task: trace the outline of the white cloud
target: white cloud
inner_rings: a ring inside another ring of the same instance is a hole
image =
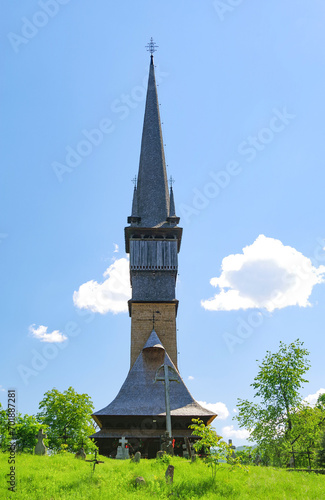
[[[201,301],[201,305],[208,310],[233,310],[253,308],[264,308],[269,311],[295,305],[302,307],[310,306],[309,298],[315,285],[325,281],[325,266],[314,267],[310,259],[292,247],[286,246],[279,240],[261,235],[260,234],[253,244],[243,248],[243,253],[229,255],[223,259],[221,275],[210,280],[211,285],[218,289],[218,293],[212,298]]]
[[[78,291],[74,291],[73,296],[73,303],[80,309],[86,309],[103,314],[110,312],[116,313],[127,312],[128,308],[127,302],[131,297],[131,290],[129,274],[129,262],[127,258],[121,258],[116,260],[108,268],[103,275],[106,279],[102,283],[92,280],[85,283],[80,286]]]
[[[212,411],[218,415],[217,418],[221,420],[222,420],[226,419],[229,415],[229,411],[225,404],[221,402],[213,403],[209,403],[201,401],[197,401],[202,407],[211,411]]]
[[[190,375],[189,377],[188,375],[188,380],[194,380],[194,377]]]
[[[119,252],[119,248],[118,244],[114,243],[113,246],[114,244],[114,253],[118,253]]]
[[[0,392],[5,392],[5,390],[1,384],[0,387]]]
[[[225,438],[248,439],[250,435],[248,431],[246,429],[236,430],[233,425],[229,425],[231,426],[226,426],[222,428],[222,437]]]
[[[315,405],[319,396],[324,393],[325,393],[325,389],[323,388],[319,389],[315,394],[311,394],[307,396],[304,400],[305,401],[309,404],[311,405]]]
[[[233,411],[233,413],[237,414],[238,412],[237,408],[234,408]]]
[[[48,327],[43,325],[38,326],[40,327],[35,327],[36,325],[34,324],[29,327],[29,331],[33,337],[37,338],[38,339],[42,342],[55,343],[61,343],[67,340],[67,336],[66,336],[58,330],[54,330],[53,332],[49,333],[47,333]]]

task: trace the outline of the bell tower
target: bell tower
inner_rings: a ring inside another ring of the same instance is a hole
[[[169,190],[168,186],[157,92],[153,58],[154,47],[151,47],[151,53],[150,64],[138,175],[133,194],[132,213],[128,218],[129,225],[125,229],[126,252],[130,254],[130,277],[132,289],[132,297],[129,303],[129,313],[131,317],[131,368],[150,336],[154,320],[156,332],[173,362],[177,368],[176,320],[178,302],[175,297],[175,288],[178,269],[178,254],[181,244],[182,230],[178,225],[180,219],[176,216],[172,180]]]
[[[151,53],[147,94],[138,174],[133,193],[132,212],[128,219],[128,225],[125,229],[125,239],[126,251],[130,256],[130,278],[132,289],[132,297],[129,301],[129,313],[131,317],[131,360],[129,372],[119,392],[113,401],[92,415],[101,430],[91,436],[97,443],[100,453],[107,456],[115,456],[118,439],[124,443],[126,438],[133,452],[139,451],[149,458],[154,458],[161,447],[161,437],[166,431],[168,424],[164,384],[155,383],[157,372],[163,366],[167,371],[171,368],[176,377],[169,387],[169,399],[171,426],[177,454],[181,454],[185,438],[191,437],[189,426],[194,418],[200,418],[206,423],[212,422],[216,415],[211,411],[204,408],[192,397],[180,375],[177,366],[176,318],[178,305],[175,295],[175,288],[178,270],[178,254],[181,246],[182,230],[178,225],[180,219],[176,215],[172,184],[168,187],[153,58],[155,45],[152,38],[148,46]]]

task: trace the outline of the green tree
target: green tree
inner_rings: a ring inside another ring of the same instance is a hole
[[[238,414],[235,418],[241,427],[248,429],[250,433],[250,440],[257,443],[263,452],[268,454],[278,461],[277,465],[281,465],[281,454],[287,457],[290,450],[290,444],[294,437],[295,432],[296,415],[302,408],[302,399],[300,392],[303,383],[309,382],[303,377],[310,366],[308,358],[309,352],[303,347],[303,343],[297,340],[288,345],[280,341],[279,351],[273,354],[269,351],[259,367],[259,371],[251,385],[255,391],[254,398],[260,399],[257,403],[242,399],[238,399]]]
[[[219,436],[213,428],[209,425],[205,425],[203,421],[199,419],[192,419],[193,424],[188,427],[192,430],[192,435],[199,438],[194,445],[195,452],[204,452],[203,459],[208,466],[211,467],[213,481],[215,479],[217,467],[220,463],[226,461],[233,466],[240,466],[240,463],[238,459],[232,457],[232,450],[228,444],[224,442],[222,436]]]
[[[321,409],[325,410],[325,393],[323,393],[319,395],[316,403],[316,407]]]
[[[3,409],[3,408],[0,402],[0,449],[3,451],[7,451],[11,438],[8,428],[8,415],[7,411]]]
[[[44,425],[40,424],[34,416],[26,415],[28,414],[23,415],[18,413],[15,420],[15,429],[16,447],[17,451],[33,453],[37,440],[36,435],[42,426],[45,432],[47,430]]]
[[[318,467],[325,468],[325,432],[323,432],[321,437],[319,443],[317,450],[316,459],[316,466]]]
[[[78,451],[83,441],[85,452],[96,449],[95,444],[87,437],[95,432],[94,424],[91,415],[93,411],[94,407],[90,397],[86,394],[78,394],[71,386],[67,390],[61,393],[55,388],[45,393],[43,400],[39,404],[39,412],[36,417],[38,421],[47,426],[48,443],[50,449],[57,451],[68,449],[67,450],[73,452]],[[63,437],[66,433],[67,437],[66,442],[67,446],[64,446],[65,440]]]

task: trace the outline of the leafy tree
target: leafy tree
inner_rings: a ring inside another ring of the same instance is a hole
[[[247,465],[252,463],[252,447],[250,446],[244,446],[244,448],[240,450],[236,450],[236,456],[239,457],[242,464],[246,464]]]
[[[85,452],[96,449],[95,444],[87,437],[95,432],[95,428],[91,416],[94,407],[90,397],[86,394],[78,394],[71,386],[67,390],[61,393],[55,388],[45,393],[43,400],[40,402],[39,407],[40,412],[36,415],[37,420],[48,427],[47,433],[48,437],[49,448],[55,451],[61,451],[64,449],[71,452],[78,451],[83,441]],[[63,437],[66,433],[67,437],[66,442],[67,446],[64,446],[65,440]]]
[[[324,431],[321,437],[317,451],[316,460],[316,466],[318,467],[325,468],[325,433]]]
[[[282,465],[280,457],[281,453],[288,454],[291,442],[294,437],[295,426],[297,422],[296,413],[302,410],[302,399],[300,395],[302,384],[308,382],[304,377],[310,366],[308,358],[309,352],[303,347],[303,343],[297,340],[288,345],[280,341],[280,347],[278,352],[273,354],[269,351],[259,367],[259,371],[252,385],[255,391],[254,397],[259,399],[258,404],[245,400],[239,399],[238,406],[239,413],[235,418],[241,427],[248,429],[250,433],[250,440],[257,443],[263,451],[278,459],[278,465]]]
[[[325,393],[323,393],[319,395],[316,403],[316,407],[321,409],[325,410]]]
[[[41,425],[34,416],[24,415],[18,413],[12,426],[13,435],[11,436],[9,432],[8,412],[2,408],[1,403],[0,404],[0,449],[4,451],[8,450],[11,439],[15,439],[16,449],[19,452],[27,451],[32,453],[37,441],[36,437],[35,437]]]
[[[41,427],[42,427],[46,433],[46,429],[44,425],[40,424],[34,416],[26,415],[28,414],[23,415],[19,413],[18,414],[15,421],[15,427],[16,447],[17,451],[24,452],[28,452],[33,453],[37,440],[36,436],[38,432]]]
[[[8,428],[8,415],[7,411],[3,409],[3,408],[0,402],[0,449],[3,451],[7,451],[11,438]]]
[[[199,419],[192,419],[193,424],[188,427],[193,430],[191,435],[201,438],[195,442],[194,447],[196,452],[202,451],[204,454],[203,459],[208,466],[211,467],[213,481],[215,479],[217,467],[220,463],[226,461],[233,466],[241,466],[238,458],[233,458],[231,447],[225,442],[223,440],[210,425],[205,425],[203,421]]]

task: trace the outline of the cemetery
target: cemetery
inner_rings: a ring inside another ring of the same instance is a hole
[[[249,429],[255,446],[238,449],[230,438],[227,443],[211,426],[218,415],[194,400],[179,371],[176,321],[178,310],[175,288],[178,272],[178,255],[180,251],[183,231],[178,225],[181,219],[176,215],[172,177],[168,184],[154,64],[155,43],[152,38],[147,46],[150,56],[149,72],[138,175],[135,177],[131,212],[125,228],[125,249],[130,258],[130,278],[133,297],[127,302],[131,322],[130,365],[123,384],[113,401],[102,400],[103,408],[95,409],[89,395],[76,393],[72,387],[61,393],[55,388],[45,393],[36,416],[18,415],[9,423],[9,413],[1,408],[0,498],[34,499],[47,500],[131,498],[219,498],[320,499],[325,497],[325,398],[320,396],[315,407],[304,405],[297,393],[308,367],[308,352],[298,340],[287,346],[281,342],[279,354],[268,353],[255,380],[255,388],[268,395],[259,406],[239,399],[237,420],[240,427]],[[287,376],[286,370],[292,362],[296,372]],[[273,373],[269,380],[262,370],[266,366]],[[8,460],[14,456],[14,469],[8,469]],[[286,381],[284,390],[281,376]]]

